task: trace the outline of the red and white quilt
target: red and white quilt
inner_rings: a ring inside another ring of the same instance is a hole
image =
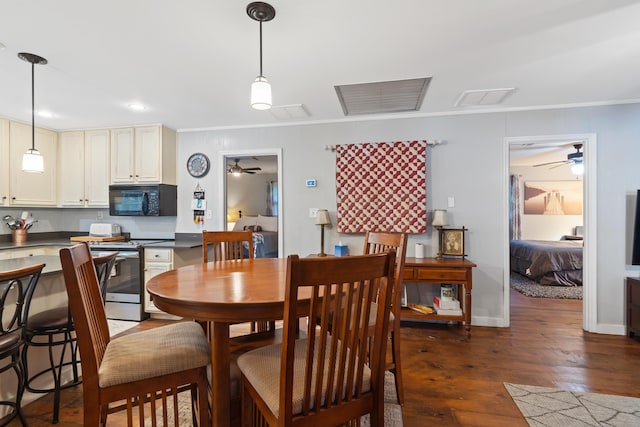
[[[404,232],[409,233],[425,233],[426,226],[426,141],[400,141],[398,142],[385,142],[338,145],[336,151],[337,229],[342,233],[361,233],[367,231]]]

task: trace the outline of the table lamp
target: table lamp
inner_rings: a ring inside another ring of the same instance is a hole
[[[325,226],[331,224],[330,216],[328,210],[324,209],[320,209],[317,213],[316,220],[316,224],[321,226],[321,251],[318,255],[319,257],[323,257],[327,255],[324,251],[324,230]]]
[[[435,209],[433,213],[433,217],[432,224],[438,231],[438,249],[437,258],[442,258],[442,228],[448,225],[447,211],[443,209]]]

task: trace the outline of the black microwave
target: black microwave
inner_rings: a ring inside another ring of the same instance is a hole
[[[142,184],[138,185],[133,184],[129,185],[109,185],[109,212],[110,216],[177,216],[177,186],[166,184]]]

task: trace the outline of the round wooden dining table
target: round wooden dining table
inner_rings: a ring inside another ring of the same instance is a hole
[[[186,266],[159,274],[148,281],[147,288],[156,307],[170,314],[187,318],[212,322],[211,345],[212,389],[212,424],[217,427],[230,426],[231,415],[230,410],[230,339],[229,326],[234,323],[283,319],[287,269],[287,259],[259,258],[241,260],[219,261]],[[310,297],[301,290],[299,301],[309,301]]]

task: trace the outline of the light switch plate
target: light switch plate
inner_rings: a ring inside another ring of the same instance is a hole
[[[454,197],[448,197],[448,202],[447,204],[448,208],[454,208],[455,206],[455,202]]]
[[[316,218],[318,213],[319,208],[309,208],[309,217],[312,218]]]

